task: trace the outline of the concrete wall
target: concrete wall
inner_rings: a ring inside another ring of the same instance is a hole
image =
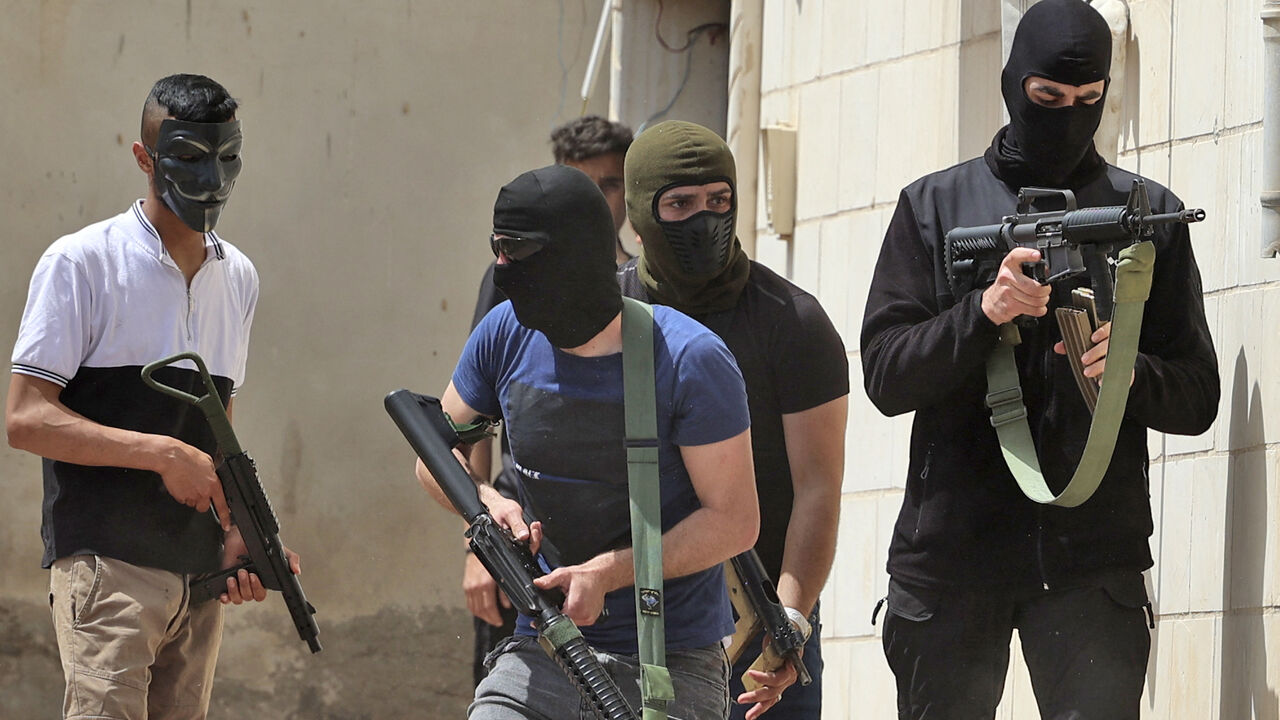
[[[683,120],[699,123],[724,135],[727,103],[729,26],[729,0],[688,0],[661,3],[654,0],[614,0],[610,82],[611,88],[610,116],[638,131],[665,120]]]
[[[499,186],[523,170],[550,163],[548,130],[580,112],[577,98],[599,10],[584,3],[411,0],[180,3],[136,0],[119,3],[4,0],[0,2],[0,83],[6,90],[0,109],[0,151],[7,171],[0,176],[0,346],[12,348],[34,261],[54,238],[125,209],[146,188],[129,152],[145,95],[156,78],[174,72],[200,72],[220,80],[242,103],[246,166],[217,230],[255,259],[263,285],[245,387],[236,404],[238,437],[256,459],[289,545],[302,554],[304,587],[317,609],[324,652],[310,657],[278,600],[229,611],[212,715],[307,718],[459,717],[470,695],[471,628],[458,585],[462,556],[461,523],[430,502],[411,477],[412,453],[381,408],[382,395],[401,386],[435,393],[443,389],[468,329],[480,274],[491,258],[487,245],[493,199]],[[47,573],[40,568],[38,459],[0,447],[0,578],[0,718],[57,718],[62,682],[48,616]],[[608,85],[601,83],[588,111],[607,112]]]
[[[1280,323],[1280,262],[1258,259],[1262,37],[1258,2],[1239,0],[1130,0],[1131,28],[1125,64],[1119,163],[1172,187],[1190,205],[1205,207],[1210,219],[1192,231],[1222,373],[1223,397],[1216,425],[1199,438],[1150,435],[1152,503],[1158,525],[1150,543],[1158,563],[1148,577],[1157,616],[1143,710],[1149,718],[1275,718],[1280,716],[1280,605],[1279,432],[1280,380],[1275,329]],[[791,243],[768,235],[762,209],[758,214],[759,257],[816,293],[846,339],[856,388],[861,386],[858,337],[870,274],[899,189],[916,177],[979,154],[1003,121],[998,79],[1001,62],[1001,13],[1022,0],[921,0],[898,3],[811,0],[765,4],[761,126],[785,121],[798,127],[797,229]],[[836,564],[823,596],[826,718],[894,718],[894,685],[869,616],[887,581],[883,565],[905,478],[910,417],[884,419],[857,388],[852,397],[848,454]],[[1028,679],[1016,649],[999,718],[1037,717]]]

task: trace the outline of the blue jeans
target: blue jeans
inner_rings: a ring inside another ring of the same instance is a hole
[[[468,718],[475,720],[572,720],[594,720],[594,716],[555,661],[545,653],[535,638],[515,635],[495,649],[486,660],[489,672],[476,689],[475,697],[468,710]],[[722,648],[717,645],[686,650],[667,650],[666,658],[677,699],[667,707],[670,720],[723,720],[728,714],[727,664]],[[637,656],[594,651],[596,656],[638,715],[640,710],[639,665]]]
[[[812,678],[812,684],[802,687],[798,681],[783,692],[782,699],[763,716],[767,720],[819,720],[821,713],[823,664],[820,643],[821,626],[818,607],[809,617],[812,629],[811,635],[804,648],[803,662]],[[741,678],[748,668],[759,657],[762,640],[762,634],[751,641],[730,672],[731,719],[741,720],[754,704],[741,705],[732,701],[745,691]]]

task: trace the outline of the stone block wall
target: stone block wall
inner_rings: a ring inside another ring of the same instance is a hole
[[[1262,93],[1262,31],[1258,3],[1247,0],[1129,0],[1130,30],[1119,103],[1122,121],[1116,162],[1173,188],[1188,205],[1205,208],[1209,219],[1191,230],[1222,377],[1222,400],[1216,425],[1198,438],[1150,433],[1151,491],[1156,528],[1150,544],[1157,563],[1147,578],[1157,616],[1142,713],[1149,718],[1275,718],[1280,694],[1280,569],[1280,464],[1280,339],[1280,260],[1258,258]],[[887,585],[883,565],[905,478],[910,417],[883,418],[862,393],[858,338],[870,275],[900,188],[919,176],[980,154],[1003,120],[999,84],[1002,10],[1019,13],[1021,0],[957,0],[893,3],[829,0],[765,3],[761,125],[790,124],[798,131],[796,231],[790,241],[769,234],[763,209],[758,214],[758,257],[816,294],[843,335],[851,363],[850,417],[841,522],[835,565],[823,596],[826,718],[894,718],[893,683],[869,614]],[[1034,699],[1016,641],[1000,719],[1036,717]]]

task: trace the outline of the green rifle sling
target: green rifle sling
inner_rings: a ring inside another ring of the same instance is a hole
[[[622,317],[623,369],[626,445],[635,582],[635,594],[643,709],[642,720],[665,720],[667,703],[674,700],[674,692],[665,657],[661,506],[655,387],[652,306],[624,297]]]
[[[996,429],[1005,461],[1023,493],[1037,503],[1066,507],[1076,507],[1088,500],[1096,490],[1109,466],[1127,403],[1131,375],[1135,362],[1145,303],[1150,291],[1155,255],[1154,247],[1149,240],[1129,246],[1121,252],[1116,271],[1115,305],[1105,369],[1096,408],[1082,457],[1070,481],[1060,494],[1055,495],[1044,480],[1026,417],[1013,348],[1016,343],[1009,340],[1009,333],[1002,333],[1001,340],[988,359],[986,367],[988,392],[986,404],[992,411],[991,423]]]

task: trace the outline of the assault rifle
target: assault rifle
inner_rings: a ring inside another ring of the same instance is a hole
[[[217,597],[226,591],[226,580],[244,569],[257,575],[265,588],[281,592],[300,637],[314,654],[322,649],[318,639],[318,627],[313,616],[316,611],[306,598],[297,576],[292,573],[279,534],[279,523],[260,482],[254,462],[241,448],[233,431],[223,403],[202,358],[194,352],[184,352],[150,363],[142,369],[142,379],[151,388],[194,406],[204,414],[213,431],[221,457],[216,469],[234,523],[239,529],[248,552],[239,565],[217,573],[198,577],[190,582],[191,603],[196,604]],[[153,378],[156,371],[183,359],[191,360],[197,367],[207,392],[199,398]]]
[[[1135,179],[1126,204],[1122,206],[1078,208],[1074,194],[1071,190],[1028,187],[1019,190],[1017,213],[1003,218],[999,224],[953,229],[944,236],[944,251],[947,279],[954,297],[958,298],[977,287],[986,287],[993,282],[1003,258],[1015,247],[1035,248],[1041,252],[1041,260],[1036,263],[1024,263],[1023,272],[1044,285],[1088,272],[1093,288],[1100,322],[1110,321],[1112,315],[1114,286],[1106,255],[1118,245],[1136,243],[1151,235],[1160,224],[1201,222],[1205,216],[1203,209],[1186,209],[1172,213],[1152,214],[1144,180]],[[1037,198],[1061,196],[1065,202],[1064,211],[1029,213],[1030,206]]]
[[[739,617],[728,653],[730,664],[734,663],[746,649],[746,645],[763,629],[771,639],[750,669],[772,672],[788,661],[794,667],[801,685],[810,685],[812,679],[800,657],[807,638],[790,621],[773,585],[754,548],[730,558],[731,572],[727,572],[730,598]],[[752,691],[759,686],[745,673],[742,679],[745,690]]]
[[[534,579],[544,574],[525,543],[516,541],[510,530],[499,525],[479,498],[474,481],[450,451],[461,441],[457,430],[445,414],[438,399],[401,389],[389,393],[384,400],[385,408],[453,506],[470,526],[466,532],[472,550],[516,608],[534,619],[541,646],[559,664],[582,697],[601,720],[638,720],[615,683],[595,657],[576,625],[559,610],[566,598],[557,590],[543,590],[534,585]]]

